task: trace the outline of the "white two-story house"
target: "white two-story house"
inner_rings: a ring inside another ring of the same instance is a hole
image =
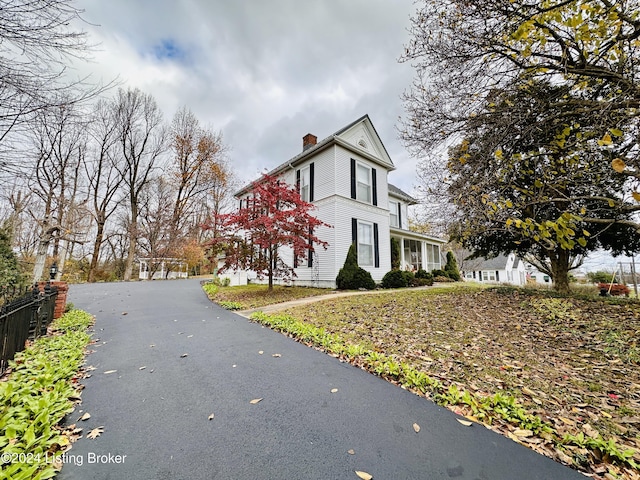
[[[278,176],[291,185],[297,185],[303,199],[314,204],[316,209],[312,214],[333,228],[321,227],[314,233],[329,244],[326,250],[318,246],[303,264],[294,265],[296,275],[293,284],[334,288],[336,276],[343,265],[350,245],[356,243],[359,266],[370,272],[375,282],[380,282],[385,274],[391,270],[391,236],[395,237],[400,244],[401,268],[415,270],[422,268],[429,271],[441,267],[440,247],[445,241],[441,239],[408,231],[408,207],[417,202],[401,190],[388,183],[388,174],[396,168],[367,114],[319,142],[316,136],[308,134],[303,137],[302,151],[270,172],[271,176]],[[236,193],[239,203],[251,194],[251,183]],[[284,249],[279,254],[285,263],[293,266],[292,254]],[[236,283],[243,283],[244,275],[236,271]],[[248,277],[252,282],[255,277],[249,271]],[[234,278],[233,271],[228,276]]]

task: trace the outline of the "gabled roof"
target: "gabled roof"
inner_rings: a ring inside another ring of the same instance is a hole
[[[406,202],[410,205],[414,205],[418,203],[418,201],[405,192],[399,188],[389,183],[388,188],[389,194]]]
[[[468,267],[467,270],[479,271],[488,270],[488,271],[495,270],[503,270],[506,268],[508,261],[508,256],[503,254],[489,258],[482,258],[468,259],[472,252],[465,251],[465,263]],[[516,254],[512,268],[517,269],[521,260]]]
[[[366,114],[342,128],[296,155],[278,166],[269,172],[268,175],[275,176],[302,163],[307,159],[332,145],[337,144],[353,151],[359,155],[390,170],[394,170],[395,167],[390,157],[368,115]],[[363,140],[365,147],[359,146],[358,141],[354,142],[350,141],[350,136],[358,135],[359,132],[361,136],[365,135],[369,138]],[[234,194],[239,197],[250,190],[254,182],[250,182]],[[366,146],[370,141],[372,149],[378,152],[379,156],[372,154]],[[363,124],[363,128],[358,127]]]

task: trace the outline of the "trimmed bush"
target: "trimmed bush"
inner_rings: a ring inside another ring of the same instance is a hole
[[[354,244],[352,244],[349,249],[343,268],[341,268],[336,279],[336,285],[338,289],[345,290],[355,290],[363,288],[370,290],[375,288],[375,283],[370,273],[358,266],[356,249]]]
[[[412,286],[432,286],[434,282],[433,278],[423,278],[415,276],[417,277],[412,281]]]
[[[419,269],[415,274],[415,277],[421,279],[432,279],[433,277],[430,273],[423,269]]]
[[[435,276],[433,280],[433,281],[443,283],[449,282],[453,282],[455,281],[446,276]]]
[[[390,245],[391,249],[391,266],[394,271],[400,269],[401,254],[400,249],[400,245],[396,238],[391,237],[391,241]]]
[[[447,254],[447,262],[444,269],[446,273],[446,276],[455,281],[460,281],[460,276],[459,271],[455,257],[452,251],[448,251]]]
[[[435,280],[435,277],[447,277],[448,279],[448,273],[443,270],[438,269],[434,269],[431,273],[432,276]]]
[[[407,278],[402,271],[398,270],[391,270],[385,274],[382,280],[382,284],[383,288],[403,288],[408,286]]]

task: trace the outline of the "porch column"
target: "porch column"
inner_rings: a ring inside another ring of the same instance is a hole
[[[404,238],[401,238],[399,244],[400,242],[400,253],[401,251],[400,258],[400,270],[404,270],[405,268],[405,251]]]

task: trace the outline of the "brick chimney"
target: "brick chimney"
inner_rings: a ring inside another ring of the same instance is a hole
[[[313,146],[317,144],[317,138],[316,136],[311,134],[312,133],[309,133],[303,137],[303,151],[304,151]]]

